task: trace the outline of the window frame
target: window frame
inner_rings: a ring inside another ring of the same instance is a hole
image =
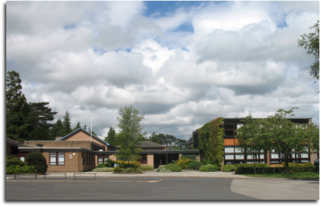
[[[49,166],[64,166],[65,164],[65,160],[66,160],[65,156],[65,152],[49,152]],[[59,156],[62,156],[63,154],[63,164],[59,164]],[[55,162],[51,162],[51,157],[55,157]]]

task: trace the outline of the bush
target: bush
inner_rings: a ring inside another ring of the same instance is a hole
[[[22,166],[18,165],[12,165],[6,168],[6,174],[22,173],[34,173],[34,167],[32,166],[26,165]]]
[[[229,164],[228,165],[224,165],[223,167],[223,171],[226,172],[231,171],[235,171],[236,169],[237,168],[233,165]]]
[[[192,160],[196,160],[197,155],[191,154],[187,155],[182,155],[181,160],[183,158]]]
[[[140,162],[136,161],[113,161],[121,168],[125,168],[129,167],[136,168],[141,167],[141,166]]]
[[[199,169],[202,164],[203,163],[193,160],[192,160],[188,162],[187,165],[187,169]]]
[[[8,167],[6,167],[6,174],[11,174],[15,173],[15,165],[11,165]]]
[[[181,172],[182,170],[182,169],[179,165],[175,164],[169,164],[164,167],[172,171],[173,172]]]
[[[45,157],[40,153],[38,152],[32,152],[27,155],[27,161],[28,165],[33,165],[36,172],[41,174],[45,174],[47,170],[47,166]]]
[[[26,164],[18,158],[17,157],[13,157],[11,158],[7,158],[6,161],[7,159],[6,164],[7,167],[12,165],[16,166],[17,165],[22,166]]]
[[[252,163],[244,163],[240,164],[237,164],[233,165],[237,168],[236,169],[240,167],[249,167],[254,168],[254,164]],[[265,163],[256,163],[255,166],[257,168],[268,168],[271,166]]]
[[[203,165],[208,165],[211,164],[209,165],[213,164],[211,160],[204,160],[203,163]]]
[[[202,165],[199,170],[199,171],[208,172],[214,171],[218,171],[218,165],[215,165],[209,164],[207,165]]]
[[[146,165],[142,165],[141,168],[142,171],[153,170],[154,168],[150,166]]]
[[[119,173],[123,171],[123,170],[120,166],[116,166],[114,169],[114,173]]]
[[[187,169],[187,165],[189,161],[192,161],[190,159],[182,158],[181,159],[175,162],[174,164],[180,165],[179,166],[183,169]]]
[[[114,164],[116,162],[110,159],[107,159],[105,165],[107,167],[114,167]]]
[[[91,171],[95,172],[113,172],[114,170],[114,168],[109,168],[106,167],[102,168],[96,168]]]
[[[257,175],[258,174],[262,174],[279,173],[286,173],[286,168],[282,167],[276,167],[272,168],[270,167],[268,168],[256,168]],[[299,172],[319,172],[319,168],[317,167],[291,167],[293,168],[288,168],[288,172],[290,173]],[[235,174],[255,174],[254,172],[254,168],[250,167],[239,167],[235,172]]]
[[[107,166],[104,164],[99,164],[95,167],[98,168],[103,168]]]
[[[160,168],[156,171],[159,172],[173,172],[169,169],[164,167],[165,168]]]
[[[306,163],[289,163],[289,167],[314,167],[314,165],[312,163],[308,162]],[[285,162],[282,163],[283,167],[285,167]]]

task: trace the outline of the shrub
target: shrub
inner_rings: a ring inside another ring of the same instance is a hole
[[[218,171],[218,165],[214,165],[210,164],[208,165],[202,165],[199,170],[199,171],[208,172],[214,171]]]
[[[6,174],[21,173],[34,173],[34,168],[33,166],[25,165],[22,166],[18,165],[10,165],[10,166],[6,168]]]
[[[240,164],[237,164],[233,165],[237,168],[236,169],[240,167],[245,167],[254,168],[254,164],[252,163],[244,163]],[[256,163],[255,166],[257,168],[267,168],[271,166],[265,163]]]
[[[107,167],[114,167],[114,164],[116,162],[110,159],[107,159],[105,165]]]
[[[109,168],[106,167],[102,168],[96,168],[91,171],[95,172],[113,172],[114,170],[114,168]]]
[[[164,167],[172,171],[173,172],[181,172],[182,170],[182,169],[179,165],[175,164],[169,164]]]
[[[156,171],[158,172],[172,172],[170,169],[166,168],[161,168]]]
[[[116,166],[114,169],[114,173],[119,173],[123,171],[123,170],[120,166]]]
[[[199,169],[202,164],[203,163],[193,160],[192,160],[188,162],[187,165],[187,169]]]
[[[153,170],[154,168],[148,165],[142,165],[141,168],[142,171]]]
[[[256,169],[257,174],[261,174],[278,173],[286,173],[286,168],[282,167],[276,167],[272,168],[270,167],[268,168],[256,168]],[[317,167],[291,167],[293,168],[288,168],[288,172],[290,173],[299,172],[319,172],[319,168]],[[255,174],[254,172],[254,168],[250,167],[239,167],[235,172],[235,174]]]
[[[22,166],[26,164],[18,158],[16,157],[12,157],[14,158],[7,158],[6,165],[7,167],[12,165],[16,166],[17,165]]]
[[[11,174],[15,173],[15,165],[10,165],[10,166],[6,168],[6,174]]]
[[[105,164],[99,164],[95,167],[98,168],[102,168],[106,167]]]
[[[187,163],[192,160],[184,158],[181,158],[181,159],[175,162],[174,164],[180,165],[179,166],[183,169],[187,169]]]
[[[203,165],[206,165],[213,164],[211,160],[204,160],[203,163]]]
[[[141,167],[141,166],[140,162],[136,161],[113,161],[121,168],[125,168],[129,167],[136,168]]]
[[[312,163],[308,162],[306,163],[289,163],[289,167],[314,167],[314,165]],[[285,167],[285,162],[282,163],[283,167]]]
[[[196,160],[197,155],[191,154],[187,155],[189,154],[185,155],[182,155],[181,159],[182,158],[193,160]]]
[[[38,152],[32,152],[27,155],[27,161],[28,165],[33,165],[36,173],[45,174],[47,170],[47,167],[46,160],[42,154]]]
[[[228,165],[224,165],[223,167],[223,171],[227,172],[230,171],[235,171],[236,169],[237,168],[233,165],[229,164]]]

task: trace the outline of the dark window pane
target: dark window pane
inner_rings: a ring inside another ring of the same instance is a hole
[[[233,130],[225,130],[225,134],[228,136],[233,136]]]
[[[224,124],[224,128],[227,129],[234,129],[233,126],[233,124]]]

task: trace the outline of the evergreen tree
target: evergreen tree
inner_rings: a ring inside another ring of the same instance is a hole
[[[105,141],[109,143],[109,144],[113,146],[117,146],[116,135],[116,133],[113,127],[110,127],[109,132],[108,130],[108,135],[109,136],[105,137]]]
[[[80,121],[79,121],[76,126],[73,130],[74,131],[80,128],[81,128],[81,124]]]
[[[21,80],[18,73],[14,71],[8,71],[6,78],[6,136],[12,139],[23,142],[23,140],[28,139],[28,126],[25,122],[29,112],[29,106],[25,97],[22,92]]]
[[[62,123],[61,119],[58,119],[56,123],[54,123],[51,130],[50,131],[50,138],[53,139],[56,137],[61,137],[65,136],[64,133],[63,123]]]
[[[151,136],[149,138],[150,141],[156,143],[161,144],[161,140],[159,139],[158,135],[157,135],[153,132]]]
[[[62,121],[63,127],[63,135],[64,133],[63,137],[64,136],[72,132],[71,126],[70,113],[69,115],[68,111],[66,111],[65,116],[63,118],[63,123]]]
[[[83,130],[87,131],[86,130],[86,127],[88,126],[84,125]]]

